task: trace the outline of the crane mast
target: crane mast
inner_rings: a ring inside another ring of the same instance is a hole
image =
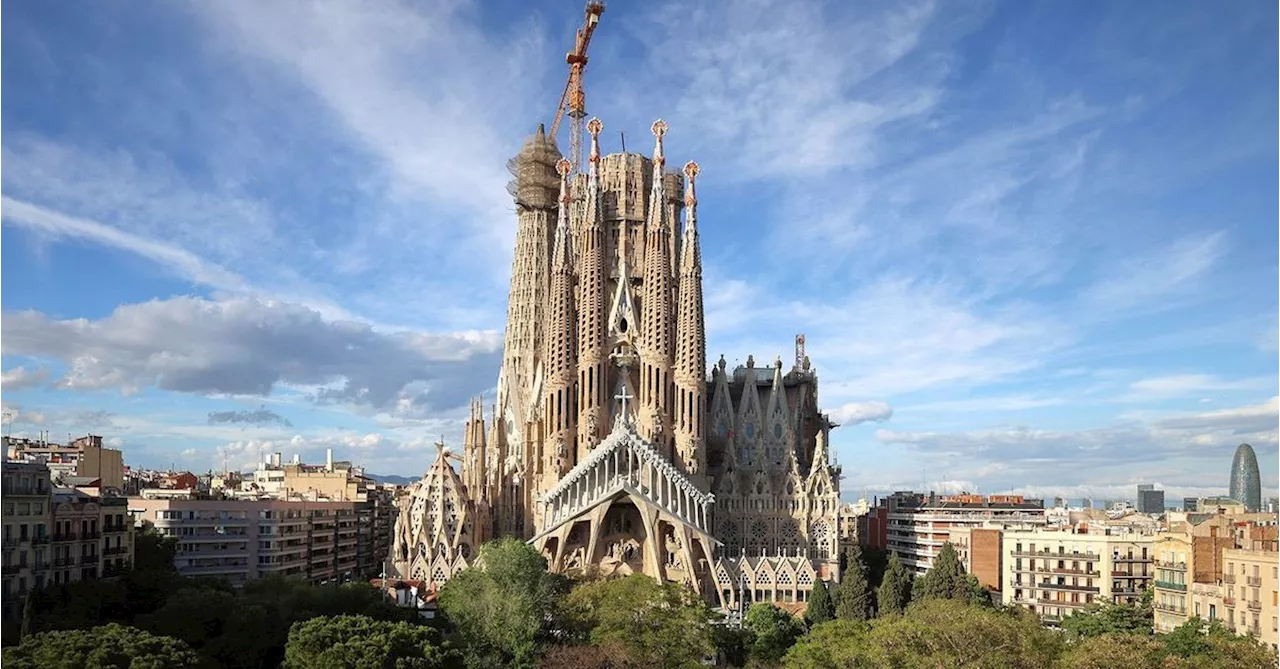
[[[569,66],[568,80],[559,102],[549,135],[555,137],[566,112],[570,119],[570,164],[573,172],[580,172],[582,163],[582,139],[584,132],[584,120],[586,116],[585,97],[583,86],[583,73],[588,60],[587,51],[593,33],[605,8],[604,2],[593,0],[586,4],[583,25],[577,30],[574,50],[566,54],[566,62]]]

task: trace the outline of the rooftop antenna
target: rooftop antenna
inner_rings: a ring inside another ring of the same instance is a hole
[[[622,153],[626,153],[625,144],[625,132],[621,131],[620,130],[621,149]]]

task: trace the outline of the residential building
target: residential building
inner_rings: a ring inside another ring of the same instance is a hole
[[[897,492],[881,501],[886,510],[886,548],[897,554],[904,565],[917,574],[922,574],[930,568],[938,552],[949,540],[952,529],[997,526],[1020,527],[1043,527],[1047,522],[1042,500],[1028,500],[1016,495],[999,495],[983,496],[964,493],[950,496],[926,495],[909,492]]]
[[[233,583],[241,583],[274,573],[302,576],[314,583],[344,582],[377,574],[375,567],[385,559],[385,554],[375,553],[372,532],[360,532],[360,502],[348,501],[263,499],[154,499],[131,497],[128,508],[136,522],[150,522],[163,534],[177,537],[179,541],[175,564],[180,573],[191,576],[204,575],[221,577]],[[358,556],[366,554],[363,574]]]
[[[20,620],[24,598],[31,590],[44,587],[48,576],[51,511],[50,500],[52,488],[49,470],[42,464],[34,462],[17,462],[6,458],[3,463],[2,483],[3,503],[3,595],[0,599],[4,621]]]
[[[1265,527],[1256,531],[1246,522],[1237,527],[1237,521],[1227,515],[1214,515],[1192,523],[1177,523],[1167,531],[1157,534],[1153,548],[1156,558],[1156,576],[1153,596],[1154,616],[1153,625],[1157,632],[1170,632],[1196,615],[1206,619],[1213,602],[1213,589],[1224,580],[1223,551],[1242,545],[1250,545],[1256,536],[1260,547],[1267,547]],[[1221,617],[1221,608],[1212,605],[1216,617]],[[1198,615],[1195,608],[1196,596],[1201,605],[1201,611]],[[1275,530],[1270,527],[1270,535],[1274,536]]]
[[[119,576],[132,565],[134,546],[133,524],[128,520],[127,499],[116,496],[100,496],[88,488],[55,488],[51,497],[52,519],[51,559],[52,565],[50,582],[57,584],[87,579]]]
[[[1047,622],[1054,623],[1094,602],[1130,603],[1137,601],[1153,577],[1152,558],[1153,536],[1134,533],[1112,533],[1103,528],[1082,526],[1069,530],[1005,530],[1002,537],[1003,569],[1002,600],[1004,604],[1027,607]]]
[[[123,491],[125,486],[125,470],[121,450],[103,447],[103,437],[95,435],[86,435],[63,445],[40,439],[3,437],[5,454],[11,459],[41,462],[46,465],[54,479],[64,476],[92,477],[100,480],[102,488]]]
[[[1252,550],[1231,548],[1223,550],[1223,562],[1222,591],[1227,626],[1239,634],[1247,634],[1255,636],[1273,648],[1277,647],[1277,632],[1280,628],[1277,607],[1280,596],[1280,565],[1280,554],[1275,551]]]
[[[973,574],[983,586],[997,593],[1000,593],[1003,568],[1003,553],[1002,546],[1003,532],[1000,527],[957,527],[950,530],[950,541],[957,552],[961,562],[967,572]]]

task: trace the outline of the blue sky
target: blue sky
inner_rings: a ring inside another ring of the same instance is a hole
[[[588,110],[605,122],[604,149],[649,148],[648,123],[665,118],[671,161],[698,160],[711,359],[789,358],[795,333],[805,332],[826,408],[844,425],[832,437],[848,494],[906,488],[1129,498],[1137,482],[1159,483],[1175,496],[1225,492],[1233,448],[1244,440],[1257,448],[1267,494],[1277,494],[1277,10],[1274,3],[1097,3],[1027,2],[610,3],[593,43],[587,77]],[[98,432],[122,447],[130,464],[198,469],[251,463],[260,451],[320,459],[326,447],[379,473],[417,475],[428,466],[435,438],[458,441],[469,395],[491,392],[496,382],[514,226],[504,162],[555,108],[581,3],[466,2],[223,2],[9,3],[3,19],[3,400],[13,434]]]

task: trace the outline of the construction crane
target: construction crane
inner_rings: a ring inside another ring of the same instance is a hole
[[[583,73],[588,60],[587,51],[592,35],[605,9],[604,1],[592,0],[586,4],[583,25],[577,30],[574,50],[566,54],[566,62],[569,66],[569,73],[565,88],[560,99],[550,131],[550,137],[556,137],[559,126],[566,111],[571,120],[570,139],[570,164],[573,172],[581,172],[583,126],[586,115],[585,102],[585,94],[583,88]]]

